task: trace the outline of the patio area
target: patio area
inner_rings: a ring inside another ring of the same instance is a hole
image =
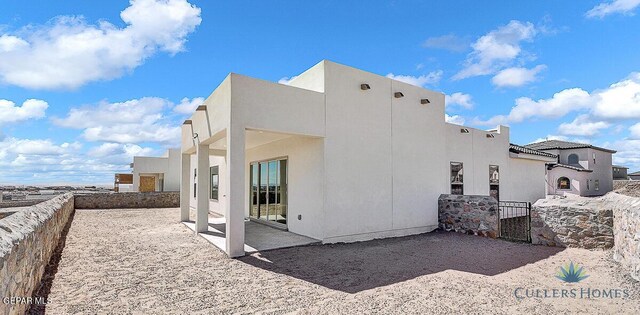
[[[245,219],[245,243],[244,247],[246,253],[252,253],[261,251],[307,245],[319,243],[321,241],[304,236],[251,221]],[[226,226],[224,217],[213,216],[210,214],[208,224],[208,232],[197,234],[224,252],[226,248],[226,243],[225,239],[226,235],[225,230]],[[182,223],[195,233],[195,221],[186,221]]]
[[[82,313],[158,313],[167,314],[258,313],[348,314],[503,313],[606,313],[629,314],[640,310],[640,297],[634,290],[639,284],[622,273],[620,267],[610,259],[611,252],[554,248],[509,242],[453,233],[431,233],[407,237],[357,243],[295,247],[254,253],[239,259],[230,259],[222,252],[179,222],[179,209],[132,209],[128,210],[77,210],[67,235],[65,248],[57,256],[59,263],[51,269],[42,294],[51,300],[42,311],[53,314]],[[632,290],[630,296],[624,299],[516,298],[513,291],[518,288],[538,289],[615,288]],[[554,278],[558,268],[572,261],[583,266],[590,277],[580,283],[568,284]]]

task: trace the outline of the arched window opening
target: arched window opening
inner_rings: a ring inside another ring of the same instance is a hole
[[[568,164],[570,165],[579,164],[579,158],[577,154],[570,154],[568,157]]]
[[[560,189],[570,189],[570,180],[566,177],[560,177],[557,182],[557,188]]]

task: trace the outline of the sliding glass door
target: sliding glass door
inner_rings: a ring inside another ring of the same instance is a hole
[[[273,160],[251,163],[250,166],[250,218],[263,220],[268,222],[286,226],[287,222],[287,159],[277,159]]]

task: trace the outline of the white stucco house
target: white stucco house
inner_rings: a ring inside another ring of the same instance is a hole
[[[571,194],[583,196],[598,196],[603,195],[613,190],[613,177],[612,156],[616,151],[591,145],[589,144],[555,140],[548,140],[526,145],[526,147],[540,151],[547,152],[558,156],[557,161],[548,164],[547,179],[547,194],[552,195],[560,195]]]
[[[321,61],[285,85],[230,73],[215,90],[182,126],[181,220],[188,221],[190,209],[195,209],[195,228],[198,233],[207,231],[208,211],[220,214],[225,220],[225,241],[222,247],[230,257],[244,256],[245,219],[276,226],[326,243],[355,241],[428,232],[438,227],[438,199],[441,194],[493,195],[503,200],[533,201],[545,197],[545,164],[556,161],[557,155],[510,144],[508,127],[500,126],[491,130],[480,130],[445,122],[444,94],[329,61]]]
[[[180,191],[180,172],[181,154],[180,149],[169,149],[160,157],[135,156],[132,163],[133,183],[133,191],[140,192]]]

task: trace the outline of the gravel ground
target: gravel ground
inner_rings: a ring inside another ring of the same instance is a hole
[[[511,314],[515,313],[548,314],[569,313],[636,314],[640,313],[640,284],[623,274],[617,264],[611,260],[609,251],[592,251],[577,249],[561,249],[512,243],[453,233],[440,232],[400,238],[349,244],[307,246],[259,253],[236,260],[226,258],[224,254],[178,222],[179,209],[138,209],[132,210],[77,210],[51,286],[46,312],[53,314],[80,313],[184,314],[275,313],[329,314],[486,313]],[[514,290],[518,287],[532,289],[577,289],[627,289],[631,295],[626,298],[533,298],[515,299]],[[590,276],[578,284],[566,284],[553,277],[559,267],[571,261],[580,264]]]

